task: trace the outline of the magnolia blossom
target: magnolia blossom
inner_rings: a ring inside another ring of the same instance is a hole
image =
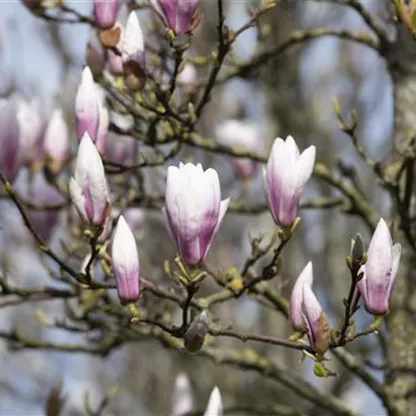
[[[54,110],[49,121],[45,132],[44,141],[44,149],[52,170],[56,173],[60,170],[67,159],[69,154],[69,145],[68,128],[63,113],[62,109],[59,108]]]
[[[244,121],[234,120],[227,120],[218,126],[214,132],[218,142],[230,147],[236,146],[246,148],[245,150],[257,152],[261,150],[261,144],[259,134],[256,128],[253,124]],[[247,158],[230,158],[236,171],[241,177],[246,178],[250,177],[255,171],[257,164],[255,161]]]
[[[134,11],[130,13],[128,18],[125,31],[122,40],[120,49],[123,63],[123,72],[126,85],[133,90],[139,89],[143,87],[145,80],[145,64],[144,41],[143,33],[139,21],[135,12]]]
[[[20,130],[20,126],[16,115],[17,113],[17,102],[13,99],[4,100],[0,105],[0,170],[8,181],[13,181],[21,164],[20,137],[21,139]]]
[[[375,315],[382,315],[388,312],[390,295],[394,281],[398,271],[401,254],[401,245],[397,243],[393,245],[390,232],[384,219],[380,219],[370,243],[367,254],[367,261],[358,272],[364,274],[358,284],[358,289],[365,303],[365,307],[368,312]]]
[[[187,375],[182,373],[176,377],[173,390],[172,401],[172,411],[171,416],[183,416],[191,412],[194,406],[193,402],[193,398],[191,386],[190,381]]]
[[[303,313],[302,307],[303,301],[303,286],[307,285],[312,288],[313,278],[313,267],[312,262],[309,262],[302,271],[298,277],[294,286],[292,292],[290,300],[290,318],[293,329],[302,332],[306,330]]]
[[[282,138],[277,138],[274,143],[264,173],[264,177],[265,187],[269,208],[276,223],[283,226],[287,226],[293,223],[296,218],[297,213],[297,209],[301,194],[305,185],[312,173],[315,160],[315,146],[311,146],[300,154],[299,150],[292,136],[288,136],[285,142]]]
[[[315,295],[312,290],[311,286],[307,284],[302,284],[302,307],[303,317],[309,341],[311,345],[319,352],[325,352],[329,346],[329,326],[327,318]]]
[[[180,36],[192,31],[198,24],[200,19],[200,16],[198,12],[199,0],[150,0],[151,5],[166,26],[172,30],[176,35]]]
[[[218,387],[215,387],[211,393],[207,407],[204,416],[223,416],[223,409],[221,396],[220,391]]]
[[[78,140],[81,139],[87,131],[90,138],[95,141],[99,124],[100,112],[100,104],[96,85],[95,85],[91,71],[89,67],[85,67],[82,73],[82,78],[76,95],[75,106],[76,127]]]
[[[119,0],[93,0],[93,11],[96,25],[101,29],[109,29],[115,24],[117,17],[119,6]]]
[[[137,300],[139,296],[139,260],[135,238],[131,230],[123,216],[120,216],[114,234],[112,245],[112,264],[115,277],[117,290],[119,298],[123,303],[133,302]]]
[[[17,106],[17,118],[20,130],[20,142],[21,150],[20,148],[23,163],[30,166],[40,158],[42,149],[42,144],[44,129],[44,121],[42,116],[40,104],[38,100],[34,99],[27,101],[23,99],[19,99]]]
[[[110,204],[107,186],[103,164],[100,156],[88,133],[85,133],[80,144],[77,156],[75,172],[75,176],[70,180],[69,189],[72,200],[80,216],[84,221],[94,225],[103,226],[109,214],[110,208]]]
[[[229,198],[222,201],[219,180],[217,172],[211,168],[204,171],[201,164],[195,165],[191,163],[184,164],[180,163],[179,168],[172,166],[168,167],[167,181],[165,199],[166,204],[163,210],[169,231],[184,262],[190,265],[197,265],[205,258],[213,239],[218,230],[229,203]]]

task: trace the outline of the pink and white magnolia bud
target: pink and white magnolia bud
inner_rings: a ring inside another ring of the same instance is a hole
[[[100,29],[104,30],[113,27],[116,21],[119,7],[119,0],[93,0],[93,10],[96,26]]]
[[[132,11],[128,18],[121,45],[121,54],[123,62],[123,72],[126,85],[133,90],[141,89],[144,85],[146,76],[145,69],[145,54],[143,33],[138,19],[136,13]]]
[[[195,165],[191,163],[184,164],[180,163],[179,168],[172,166],[168,167],[164,213],[168,229],[175,243],[182,260],[189,265],[198,265],[206,256],[214,237],[218,230],[229,204],[229,198],[222,201],[218,173],[212,168],[203,171],[201,164]]]
[[[62,109],[58,108],[53,111],[45,132],[44,139],[44,148],[46,155],[48,164],[51,171],[56,174],[60,171],[67,160],[69,155],[69,139],[68,128],[63,113]]]
[[[136,13],[133,10],[129,15],[121,44],[121,51],[123,62],[132,60],[141,63],[143,58],[144,50],[144,38],[140,23]]]
[[[100,156],[88,133],[85,133],[81,141],[78,151],[75,170],[75,176],[70,180],[69,189],[72,200],[81,218],[88,223],[99,226],[103,226],[110,212],[110,204],[106,179],[103,164]]]
[[[256,128],[253,124],[247,122],[236,120],[229,120],[222,123],[216,128],[215,133],[218,142],[230,147],[236,146],[244,148],[248,151],[257,152],[261,151],[261,144],[259,134]],[[257,165],[255,161],[243,158],[231,158],[231,161],[237,173],[243,178],[248,178],[255,172]]]
[[[218,387],[215,387],[211,393],[207,407],[204,416],[223,416],[223,409],[221,396],[220,391]]]
[[[131,230],[125,220],[123,216],[120,216],[114,233],[112,245],[112,266],[116,281],[117,290],[120,301],[124,303],[133,302],[137,300],[139,296],[139,260],[136,243],[135,239]]]
[[[20,137],[20,128],[17,116],[17,102],[13,99],[9,99],[3,102],[0,106],[0,169],[8,181],[13,181],[21,164]]]
[[[100,105],[97,87],[94,82],[92,73],[89,67],[85,67],[82,73],[82,78],[76,95],[75,104],[76,130],[78,139],[81,140],[86,132],[87,132],[90,138],[95,142],[99,125],[100,111]]]
[[[323,353],[329,348],[329,336],[330,330],[328,320],[311,288],[308,284],[303,284],[302,287],[303,292],[302,307],[303,316],[309,341],[312,347],[317,351]]]
[[[305,322],[304,322],[302,306],[303,302],[303,286],[307,285],[312,288],[313,280],[313,267],[312,262],[309,262],[302,271],[298,277],[292,291],[290,301],[290,318],[292,326],[294,330],[302,332],[306,330]]]
[[[182,373],[176,377],[173,390],[172,405],[172,411],[171,416],[185,416],[193,410],[193,399],[190,381],[187,375]]]
[[[172,30],[177,36],[183,35],[194,30],[199,23],[200,19],[200,13],[198,12],[199,0],[150,0],[151,5],[166,26]]]
[[[34,99],[30,101],[26,101],[22,99],[18,101],[17,114],[20,130],[20,143],[23,161],[25,165],[30,166],[41,158],[42,146],[44,128],[44,121],[41,112],[40,104],[38,100]]]
[[[390,232],[383,218],[380,220],[372,237],[367,254],[367,262],[361,268],[359,272],[363,274],[357,285],[360,293],[365,303],[365,307],[368,312],[375,315],[382,315],[388,312],[389,306],[389,300],[394,281],[398,271],[401,254],[401,246],[399,243],[393,244]]]
[[[283,226],[287,226],[291,224],[295,221],[297,214],[297,209],[303,188],[310,177],[312,173],[315,161],[315,146],[311,146],[300,154],[299,150],[292,136],[288,136],[285,142],[282,138],[277,138],[274,143],[264,173],[265,191],[266,191],[269,208],[276,224]]]

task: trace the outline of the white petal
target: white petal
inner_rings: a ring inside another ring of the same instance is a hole
[[[84,204],[84,198],[82,194],[82,191],[80,187],[74,178],[71,177],[69,184],[69,191],[71,199],[79,214],[85,222],[86,221],[88,220]]]
[[[134,59],[136,56],[144,51],[144,41],[143,34],[136,12],[132,11],[129,16],[127,22],[126,29],[123,38],[121,49],[122,54],[128,59]]]
[[[292,290],[290,301],[290,308],[291,322],[294,329],[299,330],[304,329],[304,323],[302,310],[303,296],[303,285],[307,285],[311,287],[313,283],[313,267],[312,262],[309,262],[304,268],[299,275]]]
[[[299,153],[300,155],[299,149],[294,139],[290,134],[286,139],[285,142],[286,154],[288,158],[292,161],[296,161],[299,157]]]
[[[372,237],[367,253],[368,259],[366,265],[365,265],[367,277],[371,283],[371,285],[379,283],[383,283],[389,274],[392,268],[393,257],[392,248],[392,241],[390,232],[385,221],[381,218]]]
[[[296,164],[297,178],[297,185],[298,189],[302,189],[312,174],[315,162],[316,154],[316,150],[315,146],[311,146],[304,150],[301,154]]]
[[[209,399],[208,405],[204,414],[204,416],[223,416],[223,409],[220,391],[219,391],[218,387],[215,387],[212,392]]]

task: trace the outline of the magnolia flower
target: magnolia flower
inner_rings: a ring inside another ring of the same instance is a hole
[[[95,142],[96,137],[99,124],[100,112],[100,106],[97,87],[95,85],[91,71],[89,67],[85,67],[82,73],[82,78],[76,95],[75,106],[76,128],[78,140],[81,139],[87,131],[90,138]]]
[[[44,141],[44,149],[52,172],[56,173],[60,171],[68,157],[69,151],[69,145],[68,128],[64,118],[62,109],[59,108],[54,110],[49,121],[45,132]]]
[[[139,260],[136,243],[134,236],[123,216],[120,216],[115,230],[112,245],[112,264],[115,277],[117,290],[120,301],[124,303],[133,302],[137,300],[139,296]]]
[[[172,411],[171,416],[183,416],[191,412],[193,408],[193,399],[191,385],[189,379],[187,375],[182,373],[176,377],[173,390],[172,401]]]
[[[151,5],[166,26],[172,30],[177,36],[183,35],[194,30],[199,23],[200,19],[200,15],[198,12],[199,0],[150,0]]]
[[[223,416],[223,409],[220,391],[216,386],[211,393],[207,407],[204,416]]]
[[[360,271],[363,275],[358,284],[358,289],[365,303],[365,307],[368,312],[375,315],[382,315],[387,313],[389,305],[389,299],[393,284],[398,271],[401,254],[401,245],[397,243],[393,245],[390,232],[384,220],[380,219],[370,243],[367,254],[367,262],[361,267]]]
[[[8,99],[7,101],[3,101],[0,107],[0,169],[8,181],[13,181],[21,164],[20,137],[20,127],[17,118],[17,102],[13,99]]]
[[[311,146],[300,154],[299,150],[292,136],[288,136],[285,142],[282,138],[277,138],[274,143],[264,173],[265,188],[267,196],[269,208],[276,223],[280,225],[285,226],[292,224],[296,218],[297,212],[297,208],[301,194],[305,185],[312,173],[315,160],[315,147]]]
[[[109,29],[115,24],[117,17],[119,6],[119,0],[93,0],[93,11],[96,25],[101,29]]]
[[[102,161],[100,156],[88,133],[85,133],[80,144],[77,156],[75,172],[75,177],[71,178],[69,188],[71,198],[80,216],[84,221],[94,225],[103,226],[109,214],[110,209],[110,205],[104,169]]]
[[[40,158],[42,149],[42,143],[44,128],[44,121],[41,113],[41,109],[39,101],[35,99],[28,101],[22,99],[18,101],[17,108],[17,118],[20,130],[20,142],[21,150],[20,148],[23,163],[30,166]]]
[[[163,210],[168,229],[184,262],[190,265],[197,265],[205,258],[213,239],[218,230],[229,203],[229,198],[222,201],[218,173],[212,168],[203,171],[201,164],[195,165],[191,163],[184,164],[180,163],[179,168],[172,166],[168,168],[166,191],[165,198],[166,204]]]
[[[303,317],[309,341],[315,350],[322,353],[328,349],[329,345],[329,326],[327,318],[309,284],[303,284],[302,287],[303,294],[302,295],[302,307]]]
[[[230,147],[237,146],[245,148],[249,151],[259,152],[261,145],[259,135],[256,127],[252,124],[247,122],[236,120],[227,120],[218,126],[214,132],[218,142]],[[247,158],[231,158],[231,161],[236,171],[241,177],[246,178],[250,177],[255,171],[257,164],[255,161]]]
[[[307,285],[312,288],[313,278],[313,267],[312,262],[309,262],[302,271],[298,277],[294,286],[292,292],[290,300],[290,318],[292,326],[294,330],[304,332],[306,328],[304,320],[302,307],[303,301],[303,286]]]
[[[128,18],[120,49],[123,62],[123,72],[126,84],[130,89],[135,90],[143,87],[145,79],[145,64],[144,43],[144,39],[140,24],[136,14],[133,10]]]

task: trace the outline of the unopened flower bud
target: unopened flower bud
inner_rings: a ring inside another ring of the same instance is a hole
[[[286,140],[277,137],[274,143],[264,173],[265,189],[270,210],[274,220],[278,225],[285,226],[292,224],[295,220],[297,215],[297,208],[304,187],[312,173],[315,161],[315,146],[311,146],[300,154],[298,147],[292,136],[288,136]]]
[[[390,294],[398,271],[401,254],[401,246],[399,243],[393,244],[390,232],[385,221],[381,218],[372,237],[368,250],[366,263],[359,269],[362,276],[357,285],[359,291],[364,300],[366,310],[370,313],[376,315],[382,315],[388,312]]]
[[[184,345],[187,351],[191,353],[195,353],[199,351],[202,347],[204,343],[205,337],[207,333],[209,328],[208,323],[208,318],[207,311],[204,311],[197,315],[194,319],[189,326],[184,336]]]
[[[180,256],[185,263],[192,266],[196,266],[206,257],[212,241],[220,226],[229,204],[229,198],[221,201],[221,195],[220,184],[217,172],[211,168],[204,171],[201,164],[195,165],[191,163],[184,164],[180,163],[179,168],[171,165],[168,169],[165,197],[165,206],[163,210],[168,230],[177,247]]]
[[[119,6],[119,0],[93,0],[93,10],[95,21],[98,28],[103,29],[109,29],[115,24],[117,17]]]
[[[120,301],[124,303],[133,302],[137,300],[139,296],[139,260],[135,238],[131,230],[123,216],[120,216],[114,234],[112,245],[112,256],[113,268],[116,281],[117,290]]]
[[[350,255],[348,259],[348,265],[352,271],[356,273],[361,266],[365,263],[365,253],[364,244],[361,235],[357,234],[356,238],[351,240],[351,250]]]

